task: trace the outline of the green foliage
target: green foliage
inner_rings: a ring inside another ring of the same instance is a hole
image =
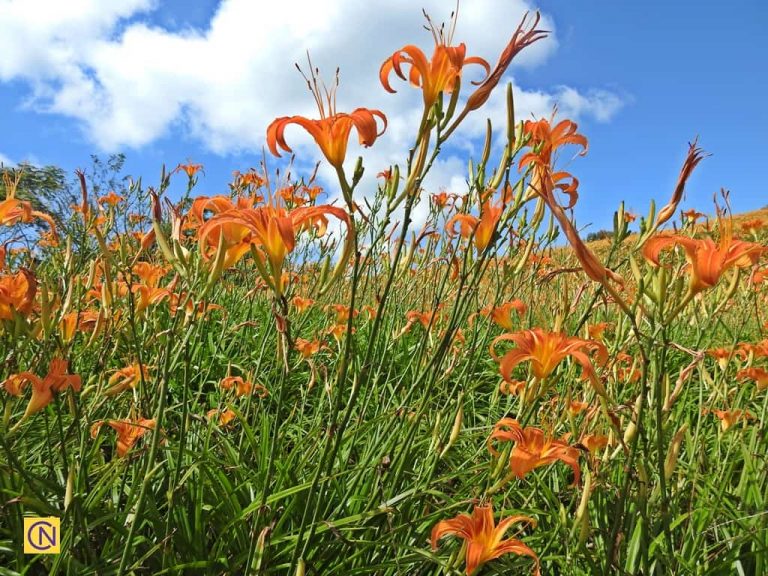
[[[587,242],[592,242],[605,239],[609,239],[613,237],[613,232],[609,230],[600,230],[595,232],[591,232],[587,234],[586,239]]]

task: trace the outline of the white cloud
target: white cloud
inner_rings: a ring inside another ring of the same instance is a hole
[[[14,166],[15,164],[10,158],[1,153],[0,154],[0,165],[4,166],[5,167]]]
[[[340,1],[325,4],[310,0],[286,0],[270,3],[241,0],[222,0],[206,30],[170,31],[150,25],[153,0],[75,0],[65,3],[52,0],[8,0],[0,3],[0,80],[23,79],[33,88],[32,105],[39,110],[79,119],[87,135],[103,150],[144,146],[177,127],[212,151],[223,153],[240,149],[259,150],[263,145],[266,126],[276,116],[294,114],[315,115],[313,102],[292,63],[303,62],[308,49],[328,80],[337,64],[342,69],[339,110],[361,106],[382,108],[391,124],[376,156],[386,163],[400,156],[414,126],[409,120],[418,115],[419,94],[393,77],[398,95],[386,94],[378,82],[378,66],[396,48],[415,42],[431,53],[431,40],[418,9],[410,0]],[[462,4],[455,42],[465,41],[470,55],[481,55],[493,64],[523,13],[533,8],[527,0],[475,0]],[[622,104],[612,93],[595,91],[584,93],[563,86],[547,93],[516,90],[520,118],[527,113],[547,114],[555,102],[573,114],[607,120]],[[525,50],[515,62],[515,66],[536,66],[549,57],[558,45],[555,34]],[[436,22],[447,20],[452,3],[436,0],[421,1]],[[485,114],[480,114],[468,123],[465,138],[482,132]],[[309,141],[297,127],[287,130],[288,141],[300,146]],[[503,112],[503,99],[496,98],[486,112]],[[553,21],[545,14],[542,26],[554,31]],[[501,30],[498,22],[508,23],[508,30]]]
[[[410,0],[337,0],[331,3],[312,0],[284,0],[266,3],[249,0],[222,0],[206,29],[171,31],[152,24],[151,13],[158,3],[154,0],[69,0],[0,0],[0,81],[23,80],[31,86],[30,106],[39,111],[78,119],[87,137],[105,151],[144,146],[174,130],[214,152],[259,151],[264,146],[266,126],[277,116],[300,114],[316,118],[314,102],[293,64],[306,62],[307,49],[329,82],[337,65],[342,69],[337,109],[347,111],[360,106],[381,109],[390,120],[386,134],[364,155],[367,168],[363,190],[373,190],[375,174],[393,162],[402,162],[420,116],[421,94],[393,75],[392,84],[398,94],[389,94],[379,85],[379,64],[401,46],[415,43],[431,56],[432,42],[419,9],[422,5],[437,23],[448,20],[453,2],[426,0],[414,5]],[[466,42],[468,54],[482,56],[493,65],[526,10],[536,10],[529,0],[473,0],[462,2],[454,43]],[[517,119],[549,116],[555,103],[564,115],[608,121],[622,105],[622,100],[611,92],[596,90],[578,91],[565,85],[542,91],[514,86]],[[506,115],[504,84],[513,78],[509,73],[483,109],[470,116],[454,138],[454,147],[436,163],[424,187],[464,192],[467,160],[456,152],[478,151],[477,139],[484,134],[486,117],[492,118],[500,138]],[[558,48],[553,19],[544,14],[540,26],[553,33],[525,50],[516,58],[510,70],[540,65]],[[288,127],[285,138],[303,160],[299,167],[313,164],[320,154],[300,127]],[[348,156],[361,153],[354,138]],[[467,81],[481,71],[466,69]],[[333,181],[327,165],[320,174]]]

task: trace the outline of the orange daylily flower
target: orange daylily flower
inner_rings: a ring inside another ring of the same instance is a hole
[[[60,358],[55,358],[50,361],[48,372],[44,380],[51,388],[54,392],[59,392],[69,387],[78,392],[81,387],[81,376],[68,373],[68,361]]]
[[[242,191],[247,189],[252,191],[261,187],[266,183],[266,179],[252,167],[245,174],[238,171],[233,171],[233,181],[230,187],[235,191]]]
[[[578,443],[586,448],[590,454],[594,455],[599,451],[608,446],[609,440],[607,436],[600,434],[587,434],[582,436]]]
[[[409,331],[416,323],[421,324],[424,329],[427,330],[438,322],[440,317],[439,312],[441,306],[438,306],[436,309],[428,312],[423,312],[415,310],[407,311],[406,316],[407,323],[400,332],[401,335]]]
[[[278,190],[276,194],[280,196],[287,206],[292,207],[297,206],[301,206],[307,203],[308,201],[302,194],[302,192],[298,185],[288,185]]]
[[[529,189],[532,193],[541,197],[557,220],[587,276],[594,281],[603,283],[610,279],[622,283],[621,277],[604,267],[580,237],[576,228],[564,211],[574,206],[578,197],[578,180],[566,172],[553,172],[554,153],[561,147],[567,145],[576,145],[582,148],[580,155],[585,155],[588,148],[587,138],[577,132],[577,125],[569,120],[563,120],[553,127],[554,113],[551,120],[525,121],[523,131],[531,151],[523,155],[519,162],[519,170],[531,165],[532,173]],[[563,207],[554,195],[557,189],[570,197],[569,205]]]
[[[129,388],[135,388],[143,379],[144,383],[150,379],[149,366],[136,363],[118,370],[109,378],[108,383],[111,386],[105,392],[106,395],[115,395]]]
[[[531,427],[522,428],[516,419],[503,418],[495,425],[494,429],[487,442],[489,450],[496,457],[499,453],[492,444],[494,440],[515,442],[515,445],[510,454],[510,470],[517,478],[522,479],[528,473],[536,468],[550,464],[559,460],[571,467],[574,474],[574,486],[580,483],[579,450],[575,447],[569,445],[566,438],[556,439],[547,436],[542,429]]]
[[[367,314],[369,320],[373,320],[376,319],[377,315],[377,309],[374,307],[370,305],[365,305],[360,309]]]
[[[31,312],[35,302],[35,297],[37,289],[37,281],[33,273],[26,269],[22,268],[16,274],[10,275],[0,275],[0,320],[12,320],[14,311],[22,316],[26,316]]]
[[[765,339],[755,344],[747,343],[741,343],[738,349],[748,356],[750,354],[755,357],[768,357],[768,339]]]
[[[31,372],[25,371],[20,373],[10,375],[6,380],[1,383],[4,390],[10,395],[18,397],[22,394],[24,386],[27,384],[33,384],[36,382],[41,382],[40,378]]]
[[[26,383],[32,385],[32,394],[24,415],[23,419],[45,408],[53,399],[53,394],[71,388],[76,392],[81,391],[81,376],[68,373],[68,361],[59,358],[55,358],[50,361],[48,373],[43,379],[30,372],[26,371],[11,376],[3,383],[3,387],[9,395],[20,396]]]
[[[170,298],[171,294],[169,290],[163,288],[151,287],[142,284],[133,286],[133,291],[138,294],[138,300],[135,311],[137,315],[141,315],[150,305],[155,305],[167,298]]]
[[[536,121],[525,121],[523,128],[524,135],[529,139],[528,144],[532,150],[522,156],[519,162],[519,168],[530,165],[542,172],[546,172],[550,179],[554,176],[551,172],[555,154],[560,147],[567,145],[576,145],[582,148],[578,155],[586,155],[588,148],[588,141],[584,135],[577,133],[578,125],[572,121],[565,118],[554,126],[554,112],[550,120],[544,119]],[[541,195],[552,192],[553,188],[547,186],[547,181],[540,182],[544,187],[536,192]]]
[[[319,352],[319,351],[323,346],[320,340],[316,339],[311,341],[301,338],[295,338],[294,347],[301,355],[305,359],[307,359]]]
[[[616,374],[617,379],[620,381],[636,382],[641,378],[642,374],[638,366],[639,362],[632,356],[623,352],[619,352],[616,356],[615,360]]]
[[[715,359],[722,370],[727,370],[728,364],[732,357],[739,355],[744,356],[744,352],[741,350],[735,350],[732,348],[727,348],[722,347],[718,348],[713,348],[706,351],[707,355]]]
[[[206,216],[210,217],[235,209],[253,208],[255,201],[255,197],[242,196],[238,196],[233,203],[233,198],[222,195],[210,196],[198,196],[193,202],[189,210],[188,219],[185,226],[189,229],[197,229],[207,220]]]
[[[740,421],[746,421],[754,418],[748,411],[739,409],[731,410],[722,410],[714,409],[712,410],[705,408],[701,411],[704,414],[712,413],[720,419],[721,429],[724,432]]]
[[[518,299],[503,303],[497,307],[489,306],[481,310],[480,314],[489,317],[497,325],[506,330],[512,330],[514,326],[512,315],[513,310],[520,316],[524,315],[527,310],[527,305]]]
[[[760,256],[767,249],[759,244],[733,239],[730,222],[724,223],[721,217],[722,233],[717,244],[711,238],[697,239],[675,234],[667,234],[652,236],[643,247],[643,256],[655,266],[660,266],[659,258],[662,251],[678,244],[684,249],[691,276],[689,286],[689,294],[693,295],[716,285],[724,273],[731,268],[745,268],[756,264]]]
[[[293,296],[292,303],[298,313],[302,313],[314,304],[315,300],[308,298],[304,298],[300,296]]]
[[[268,128],[267,137],[267,143],[270,150],[273,155],[280,157],[278,147],[288,152],[293,152],[285,141],[284,134],[285,127],[290,124],[296,124],[304,128],[314,139],[330,164],[336,168],[341,168],[346,156],[346,151],[350,133],[353,127],[357,130],[360,144],[369,148],[386,130],[387,123],[386,116],[380,111],[375,109],[357,108],[351,113],[339,113],[331,112],[328,117],[321,110],[321,117],[318,121],[301,116],[281,117],[276,119]],[[384,126],[379,132],[376,121],[376,117],[382,120]]]
[[[92,332],[97,324],[100,314],[98,311],[90,310],[84,310],[79,313],[77,312],[71,312],[62,316],[59,323],[59,328],[63,342],[68,342],[73,339],[76,330],[84,332]]]
[[[458,233],[465,239],[472,237],[473,241],[478,253],[482,253],[490,243],[499,221],[505,207],[505,200],[497,203],[492,203],[490,199],[486,199],[481,206],[479,218],[470,214],[462,213],[456,214],[449,219],[445,224],[445,228],[449,236],[453,237],[457,233],[456,229],[457,223],[459,227]]]
[[[529,517],[517,515],[506,518],[496,525],[491,504],[486,505],[475,506],[472,515],[461,514],[452,519],[439,521],[433,528],[431,534],[431,544],[433,550],[437,550],[439,539],[446,535],[454,535],[464,540],[466,565],[466,575],[471,576],[482,565],[503,555],[509,553],[527,556],[535,561],[534,574],[539,575],[539,562],[537,554],[521,541],[513,538],[504,539],[505,534],[513,525],[523,522],[536,526],[535,520]]]
[[[499,392],[504,395],[517,395],[524,391],[527,384],[526,380],[502,380],[499,386]]]
[[[478,253],[482,253],[489,245],[497,226],[505,206],[503,202],[499,203],[493,203],[487,201],[481,206],[480,219],[474,231],[474,243]]]
[[[757,218],[752,220],[743,221],[741,224],[741,229],[746,232],[749,232],[753,234],[757,234],[757,232],[765,227],[765,222],[761,219]]]
[[[301,192],[306,195],[306,199],[311,203],[315,202],[319,196],[323,191],[322,187],[317,185],[311,186],[306,185],[301,187]]]
[[[485,70],[486,80],[490,72],[490,65],[485,59],[478,57],[466,57],[466,47],[464,43],[455,46],[451,46],[455,23],[455,19],[446,37],[442,29],[438,30],[429,22],[435,45],[432,57],[429,61],[423,51],[414,45],[407,45],[396,51],[382,64],[379,74],[381,83],[387,92],[395,93],[388,80],[392,71],[403,80],[409,81],[412,86],[422,89],[424,106],[428,111],[435,103],[440,93],[452,94],[459,86],[463,68],[468,65],[477,64]]]
[[[98,204],[107,204],[111,207],[114,207],[121,202],[125,200],[125,198],[119,195],[112,189],[108,194],[98,199]]]
[[[336,315],[335,322],[342,325],[347,323],[349,319],[350,315],[350,306],[343,304],[337,304],[339,303],[326,306],[326,311],[333,311]],[[351,314],[352,318],[356,318],[359,314],[359,310],[353,310]]]
[[[441,192],[430,195],[435,207],[439,210],[443,210],[447,206],[449,201],[455,202],[457,195],[452,193],[449,193],[445,191],[441,191]]]
[[[584,411],[590,408],[590,404],[586,402],[578,401],[571,401],[568,406],[568,410],[571,415],[575,416]]]
[[[118,457],[122,457],[126,455],[137,441],[149,431],[155,428],[156,424],[154,419],[140,418],[136,420],[115,420],[99,421],[93,424],[90,431],[91,438],[96,438],[100,430],[101,426],[105,423],[115,430],[117,434],[117,453]]]
[[[241,376],[230,376],[223,378],[220,382],[221,389],[228,390],[235,389],[235,393],[237,397],[249,395],[254,392],[261,398],[267,397],[268,393],[266,388],[260,384],[254,384],[248,380],[244,380]]]
[[[760,367],[750,367],[752,368],[741,369],[736,375],[737,378],[741,380],[753,380],[757,385],[758,390],[768,389],[768,370]]]
[[[340,341],[342,336],[344,336],[347,332],[347,324],[335,324],[326,330],[326,333],[334,337],[338,341]],[[356,333],[356,328],[353,327],[351,333],[354,334]]]
[[[225,427],[233,420],[236,418],[236,414],[231,408],[227,408],[223,410],[217,408],[213,408],[206,413],[207,420],[211,420],[215,418],[219,426]]]
[[[146,286],[153,287],[158,286],[160,280],[167,274],[169,269],[166,267],[153,264],[148,262],[141,261],[133,264],[130,274],[134,274],[140,278]]]
[[[465,239],[469,238],[479,224],[479,219],[475,215],[460,213],[462,214],[456,214],[447,221],[445,227],[446,231],[451,238],[457,234],[456,225],[459,225],[458,233]]]
[[[187,162],[186,164],[179,163],[175,169],[173,170],[172,174],[177,172],[184,171],[189,178],[193,178],[197,173],[201,171],[204,173],[203,166],[202,164],[195,164],[191,162]]]
[[[318,235],[323,235],[327,225],[327,216],[332,216],[344,223],[347,228],[344,251],[336,267],[333,278],[342,272],[350,253],[352,246],[350,236],[354,234],[354,225],[348,213],[340,208],[330,205],[298,207],[290,211],[276,205],[249,209],[236,209],[221,213],[208,220],[199,230],[199,240],[203,257],[210,260],[215,254],[219,242],[223,242],[226,250],[237,250],[238,258],[250,248],[262,276],[279,295],[283,292],[282,267],[287,256],[295,247],[297,233],[313,227]],[[270,270],[265,267],[268,261]],[[265,262],[262,252],[266,254]]]
[[[597,340],[602,340],[604,336],[605,331],[609,328],[613,326],[613,324],[609,322],[601,322],[590,325],[588,329],[589,338]]]
[[[691,223],[695,223],[698,219],[705,218],[706,214],[699,212],[694,209],[690,209],[682,212],[682,216],[683,216],[685,220]]]
[[[606,392],[595,371],[592,361],[586,352],[597,352],[598,363],[604,364],[607,359],[608,353],[604,345],[595,341],[566,336],[562,333],[545,332],[541,327],[498,336],[491,344],[491,355],[499,364],[500,373],[505,380],[511,380],[512,371],[521,362],[530,361],[534,376],[539,379],[546,379],[562,360],[570,355],[582,368],[582,373],[588,377],[596,391],[603,396]],[[502,341],[513,341],[517,346],[500,358],[495,351],[495,346]]]
[[[330,164],[337,169],[341,169],[345,159],[349,137],[353,127],[357,130],[360,144],[369,147],[383,134],[387,127],[387,117],[378,109],[357,108],[351,113],[336,113],[336,89],[338,85],[338,74],[334,85],[330,91],[326,89],[325,99],[321,93],[318,80],[310,62],[311,80],[307,79],[307,83],[315,99],[321,119],[311,119],[301,116],[280,117],[274,120],[267,128],[267,144],[271,153],[280,158],[279,148],[287,152],[293,152],[284,139],[284,129],[290,124],[297,124],[306,130],[313,138]],[[383,128],[378,132],[377,118],[383,122]]]
[[[22,171],[17,171],[15,177],[12,178],[8,172],[3,172],[4,187],[6,192],[6,196],[4,200],[0,200],[0,225],[11,226],[19,223],[26,224],[30,223],[35,219],[39,219],[45,221],[49,226],[54,238],[56,237],[56,228],[55,223],[51,216],[47,214],[33,209],[30,202],[16,199],[15,195],[22,176]]]

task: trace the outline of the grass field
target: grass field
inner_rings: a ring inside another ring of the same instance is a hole
[[[288,151],[292,122],[309,131],[339,181],[324,191],[310,178],[286,179],[262,169],[234,175],[230,194],[206,198],[195,193],[200,166],[185,163],[150,187],[134,181],[125,193],[95,196],[81,176],[82,201],[59,223],[15,194],[23,174],[6,173],[0,223],[18,239],[0,248],[0,403],[0,574],[393,574],[633,574],[759,575],[768,573],[768,350],[767,211],[732,219],[725,196],[707,219],[679,213],[686,180],[704,154],[691,144],[676,191],[642,216],[616,211],[614,230],[598,243],[583,243],[567,210],[578,200],[578,180],[558,167],[558,160],[586,151],[587,139],[569,119],[516,122],[510,86],[507,125],[488,130],[485,151],[470,164],[465,191],[424,191],[422,181],[464,117],[478,113],[514,55],[543,36],[529,16],[482,84],[459,83],[463,61],[440,35],[432,60],[405,47],[381,66],[383,86],[407,90],[407,78],[424,94],[424,114],[402,163],[379,174],[377,189],[361,189],[361,167],[345,156],[351,130],[370,146],[385,127],[382,113],[364,108],[344,115],[315,83],[322,119],[277,118],[266,135],[272,153]],[[60,517],[60,554],[23,554],[24,517]],[[167,191],[172,179],[188,182],[187,194],[170,202]],[[412,222],[417,207],[429,206],[427,221]]]

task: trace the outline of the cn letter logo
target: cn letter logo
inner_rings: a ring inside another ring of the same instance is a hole
[[[60,519],[55,517],[24,517],[24,554],[56,554],[60,553]]]

